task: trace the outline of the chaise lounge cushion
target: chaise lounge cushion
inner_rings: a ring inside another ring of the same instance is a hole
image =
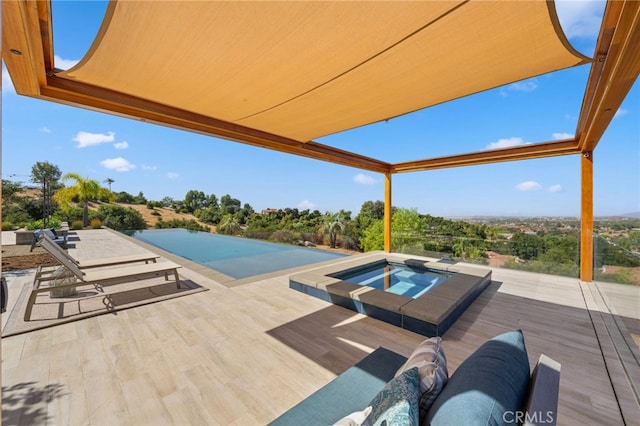
[[[366,420],[365,425],[377,426],[386,425],[418,426],[419,422],[419,409],[418,405],[419,395],[419,376],[418,369],[414,367],[405,371],[388,382],[385,386],[374,398],[369,404],[372,408],[372,412]]]
[[[447,385],[438,397],[427,414],[426,422],[432,426],[457,424],[464,425],[488,424],[497,425],[506,425],[509,419],[504,417],[504,413],[512,413],[523,410],[528,389],[530,375],[529,362],[522,332],[519,330],[502,334],[487,341],[462,363],[450,378]]]
[[[409,369],[414,367],[418,368],[420,380],[420,397],[419,401],[420,415],[420,419],[423,419],[433,403],[446,384],[448,379],[448,374],[446,358],[442,346],[442,340],[439,336],[425,340],[416,347],[404,365],[396,372],[396,376]]]

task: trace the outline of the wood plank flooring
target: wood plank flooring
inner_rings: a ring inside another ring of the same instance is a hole
[[[185,267],[180,276],[207,287],[209,291],[2,339],[2,421],[6,424],[161,425],[165,424],[260,425],[268,422],[322,386],[377,347],[384,346],[407,356],[424,337],[288,289],[288,276],[279,276],[230,288]],[[450,373],[485,340],[503,332],[520,328],[524,333],[532,367],[542,352],[562,364],[558,425],[624,423],[579,281],[574,279],[495,269],[491,286],[480,296],[445,335],[444,342]],[[117,255],[132,254],[141,248],[106,231],[80,231],[71,254],[90,258],[117,246]]]

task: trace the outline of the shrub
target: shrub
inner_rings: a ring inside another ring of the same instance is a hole
[[[359,246],[358,245],[354,240],[354,239],[349,236],[342,235],[338,235],[337,240],[337,246],[349,250],[357,251],[359,250]]]
[[[43,220],[35,220],[37,221],[32,221],[27,224],[27,229],[31,230],[42,229],[44,225]],[[58,228],[60,225],[60,221],[56,219],[50,219],[48,223],[48,227],[51,228]]]
[[[268,240],[272,237],[271,236],[272,232],[268,231],[248,231],[250,232],[245,232],[245,237],[253,239]]]
[[[300,239],[299,235],[287,230],[279,230],[271,234],[270,240],[277,242],[288,243],[292,243],[295,241]]]
[[[181,228],[193,231],[198,231],[209,232],[208,228],[199,224],[198,222],[192,219],[190,220],[175,220],[165,221],[160,220],[155,224],[156,229],[175,228]]]
[[[83,224],[81,220],[76,220],[72,221],[70,228],[73,230],[79,230],[83,229]]]
[[[14,225],[10,222],[2,222],[2,231],[8,231],[13,229]]]
[[[160,217],[161,215],[162,214],[158,211],[155,210],[150,213],[150,214],[154,216]]]
[[[90,227],[93,229],[100,229],[102,226],[102,221],[98,218],[93,218],[90,222]]]
[[[106,205],[101,205],[95,214],[95,217],[101,219],[103,225],[115,230],[133,230],[146,229],[147,225],[140,213],[132,208],[120,206],[115,204],[110,204]]]

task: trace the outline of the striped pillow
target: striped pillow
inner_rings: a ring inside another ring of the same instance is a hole
[[[419,344],[415,349],[404,365],[399,368],[395,375],[397,377],[405,371],[414,367],[418,368],[420,383],[420,398],[419,403],[420,415],[420,419],[423,419],[429,409],[448,381],[448,373],[446,360],[442,346],[442,339],[437,336],[426,340]]]

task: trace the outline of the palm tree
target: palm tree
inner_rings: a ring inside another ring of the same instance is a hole
[[[332,248],[336,248],[336,242],[338,231],[344,230],[344,221],[342,215],[339,213],[333,213],[327,212],[324,217],[324,221],[321,229],[323,233],[328,233],[330,246]]]
[[[224,216],[224,217],[215,229],[220,233],[230,235],[234,235],[240,232],[241,227],[235,217],[229,214]]]
[[[465,259],[467,255],[467,251],[469,244],[469,240],[465,237],[459,237],[457,241],[452,246],[452,250],[454,255],[461,258]]]
[[[58,190],[54,196],[55,200],[59,203],[64,211],[69,211],[72,201],[77,200],[82,203],[83,209],[83,226],[88,226],[88,212],[89,202],[97,199],[103,196],[110,198],[111,192],[107,193],[106,189],[101,187],[97,181],[83,178],[78,173],[68,173],[61,177],[62,181],[70,179],[75,181],[75,185]]]
[[[104,184],[105,182],[108,186],[110,193],[111,191],[111,184],[115,182],[115,180],[111,178],[107,178],[106,180],[105,178]]]

